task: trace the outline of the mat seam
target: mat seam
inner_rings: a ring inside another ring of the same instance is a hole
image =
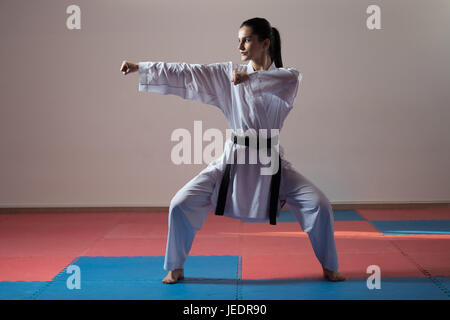
[[[402,250],[400,246],[393,242],[393,240],[388,239],[389,242],[399,250],[401,254],[405,256],[409,261],[415,265],[422,274],[423,274],[435,285],[448,297],[450,298],[450,291],[442,281],[436,277],[431,275],[431,274],[428,270],[424,268],[405,252]]]
[[[46,285],[39,289],[30,296],[31,301],[32,300],[36,300],[38,297],[42,292],[44,290],[50,286],[56,279],[64,274],[69,266],[75,263],[80,257],[84,256],[84,254],[88,252],[91,247],[97,243],[102,239],[104,239],[104,235],[101,235],[95,239],[91,245],[81,252],[79,256],[78,256],[74,259],[55,276]],[[120,219],[118,220],[114,226],[116,226],[120,223]]]
[[[53,283],[54,283],[55,280],[64,273],[66,272],[67,268],[75,263],[79,258],[80,257],[77,257],[74,259],[67,265],[56,275],[48,282],[43,286],[37,290],[32,294],[30,296],[29,300],[37,300],[39,295]]]
[[[241,293],[241,288],[242,270],[242,257],[243,256],[239,255],[238,260],[237,276],[236,287],[236,291],[235,300],[242,300]]]
[[[432,276],[430,272],[424,268],[418,263],[410,256],[399,246],[392,240],[391,239],[387,239],[387,241],[397,249],[404,256],[412,263],[414,264],[419,271],[423,274],[435,285],[448,297],[450,297],[450,291],[443,282],[436,277]],[[373,226],[379,231],[380,231],[384,238],[384,234],[375,224],[371,223],[371,221],[365,217],[360,215],[357,210],[355,210],[357,214],[361,216],[362,218]]]

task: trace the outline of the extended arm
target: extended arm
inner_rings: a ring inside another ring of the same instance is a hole
[[[173,94],[185,99],[195,100],[203,103],[216,106],[224,110],[229,103],[231,87],[230,79],[231,71],[231,62],[227,62],[207,64],[190,64],[182,62],[175,62],[171,63],[165,62],[141,62],[138,64],[139,82],[139,91],[153,92],[163,94]]]

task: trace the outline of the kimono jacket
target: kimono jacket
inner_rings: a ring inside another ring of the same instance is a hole
[[[292,108],[302,76],[296,68],[277,68],[273,62],[268,70],[254,70],[251,61],[247,64],[236,64],[230,61],[208,64],[190,64],[182,62],[164,62],[150,61],[139,63],[139,91],[176,95],[184,99],[193,100],[217,107],[222,111],[230,128],[239,135],[253,135],[258,133],[260,129],[266,129],[270,135],[270,129],[276,129],[281,130],[285,119]],[[234,162],[239,164],[233,165],[227,195],[224,215],[233,218],[237,218],[246,221],[267,221],[269,217],[269,202],[270,184],[272,175],[261,174],[261,168],[270,166],[259,163],[251,163],[247,160],[242,164],[236,161],[236,151],[240,148],[245,148],[245,160],[248,156],[249,148],[226,140],[223,154],[210,163],[200,174],[208,177],[203,185],[196,185],[195,188],[206,188],[210,186],[212,208],[216,206],[220,184],[227,160],[234,158]],[[237,85],[231,82],[232,74],[235,69],[249,73],[249,79]],[[279,143],[282,169],[290,164],[284,157],[283,147]],[[280,200],[276,217],[278,217],[282,206]]]

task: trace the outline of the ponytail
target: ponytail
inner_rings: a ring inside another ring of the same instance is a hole
[[[279,68],[283,67],[282,59],[281,54],[281,42],[280,35],[278,31],[275,27],[272,27],[270,47],[269,50],[272,61],[274,61],[276,67]]]

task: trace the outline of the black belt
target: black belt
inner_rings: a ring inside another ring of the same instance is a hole
[[[271,225],[276,225],[276,216],[278,208],[279,191],[280,187],[281,175],[281,157],[279,152],[278,156],[279,164],[277,173],[274,175],[272,175],[270,191],[270,203],[269,216]],[[215,212],[216,215],[223,215],[224,213],[225,206],[230,178],[231,166],[232,164],[228,161],[222,178],[219,190],[217,204]],[[245,139],[245,146],[248,147],[250,138],[247,136],[239,138],[233,132],[232,140],[233,144],[237,144],[238,140],[241,141]],[[266,145],[269,150],[271,147],[271,137],[266,139],[267,143]],[[260,137],[256,135],[257,141],[257,150],[259,150],[260,141]],[[231,157],[235,156],[232,152]],[[278,139],[278,136],[275,138]]]

